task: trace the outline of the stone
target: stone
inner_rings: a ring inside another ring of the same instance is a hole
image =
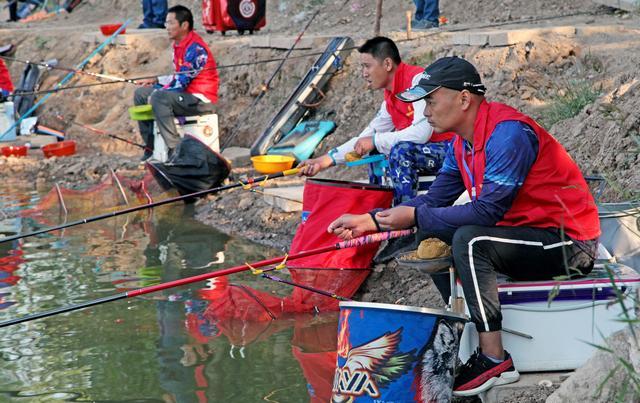
[[[250,149],[241,147],[229,147],[222,151],[222,155],[230,162],[232,166],[237,167],[242,166],[246,166],[251,164],[250,155]]]
[[[640,327],[636,326],[634,328],[636,335],[632,334],[628,328],[615,333],[606,339],[606,347],[612,350],[612,352],[598,350],[583,366],[578,369],[551,395],[547,398],[546,403],[559,403],[568,401],[602,403],[615,401],[626,402],[634,402],[638,396],[633,396],[632,381],[627,378],[629,374],[620,364],[622,360],[626,361],[634,372],[635,377],[640,370],[640,355],[637,336],[640,331]],[[622,399],[618,399],[618,395],[626,386],[630,392]],[[602,384],[602,389],[598,395],[597,390]],[[617,367],[619,368],[610,376],[611,372]]]
[[[450,44],[455,45],[488,46],[496,47],[513,45],[526,42],[537,36],[541,36],[550,34],[554,34],[572,37],[576,35],[576,27],[572,26],[559,26],[561,27],[537,28],[528,29],[508,30],[476,31],[468,32],[457,32],[450,35],[448,40]]]
[[[31,147],[36,148],[40,148],[46,145],[55,143],[59,140],[54,136],[48,135],[29,135],[24,137],[31,145]]]
[[[472,46],[484,46],[488,44],[489,42],[489,33],[485,32],[478,32],[474,33],[469,33],[469,42],[468,44]]]
[[[269,188],[264,189],[264,200],[267,204],[285,212],[295,212],[302,211],[303,190],[304,186],[292,186],[288,187]]]
[[[239,210],[243,210],[248,208],[252,205],[252,201],[253,202],[251,197],[242,197],[238,203],[237,207]]]
[[[470,36],[468,32],[461,31],[463,32],[455,32],[450,36],[449,43],[453,45],[469,45],[470,37]]]

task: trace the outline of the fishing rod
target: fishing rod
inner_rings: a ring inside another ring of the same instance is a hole
[[[77,74],[91,76],[93,77],[111,80],[115,82],[124,82],[134,84],[138,84],[132,79],[123,78],[115,76],[97,73],[89,72],[88,71],[71,68],[49,63],[44,61],[36,62],[27,60],[23,60],[8,56],[0,55],[0,58],[25,64],[38,66],[53,70],[57,70],[71,72]]]
[[[99,134],[106,135],[112,138],[143,149],[149,151],[153,151],[153,149],[139,143],[136,143],[132,141],[116,135],[112,134],[108,132],[88,125],[82,124],[72,120],[66,120],[63,116],[58,114],[56,118],[63,122],[67,124],[71,124],[76,126],[81,127],[95,133]]]
[[[255,178],[250,178],[244,181],[192,193],[174,197],[121,210],[111,212],[75,221],[52,227],[40,229],[26,234],[19,234],[12,236],[0,238],[0,244],[49,232],[63,229],[104,219],[118,216],[142,210],[189,199],[203,196],[238,187],[244,187],[258,185],[264,183],[268,180],[297,174],[300,169],[294,168],[272,175],[266,175]]]
[[[90,60],[109,44],[122,32],[131,21],[131,19],[128,19],[109,37],[104,41],[88,56],[81,62],[76,67],[77,70],[81,70],[88,64]],[[7,135],[10,131],[19,126],[22,121],[27,118],[39,107],[47,101],[51,94],[47,94],[24,113],[0,135],[0,139]],[[60,87],[62,86],[72,79],[75,73],[69,72],[55,87]]]
[[[280,63],[266,82],[263,82],[260,87],[260,91],[251,104],[244,111],[253,110],[254,108],[270,88],[270,84],[280,71],[284,64],[288,59],[291,53],[302,38],[302,37],[313,21],[319,13],[321,9],[317,9],[291,46]],[[238,132],[237,127],[241,120],[238,120],[232,131],[232,133],[221,146],[222,150],[237,136]],[[237,115],[242,116],[243,114]]]
[[[250,270],[257,267],[264,267],[280,263],[284,259],[293,260],[341,249],[354,248],[395,238],[407,236],[413,234],[413,229],[374,233],[323,247],[317,248],[286,256],[282,256],[220,270],[151,286],[144,287],[81,303],[53,309],[1,322],[0,328],[52,316],[63,313],[74,311],[109,302],[143,295],[167,289],[202,281],[213,278]]]
[[[303,289],[315,293],[331,298],[336,299],[340,301],[352,301],[352,300],[327,291],[312,287],[302,284],[282,279],[282,278],[265,273],[261,273],[261,277],[277,282],[289,285]]]

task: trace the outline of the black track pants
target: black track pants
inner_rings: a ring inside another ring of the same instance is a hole
[[[154,117],[160,133],[166,144],[169,149],[174,149],[180,141],[180,138],[175,125],[174,118],[177,116],[189,116],[209,114],[215,112],[215,106],[210,103],[205,103],[195,96],[189,93],[160,90],[156,90],[151,87],[139,87],[134,94],[134,105],[141,105],[149,103],[152,105]],[[153,141],[154,137],[153,128],[153,121],[138,121],[141,136],[147,147],[153,148]]]
[[[498,297],[496,272],[502,273],[515,280],[526,281],[549,280],[559,276],[579,276],[588,274],[593,267],[597,241],[575,242],[554,229],[541,229],[525,227],[487,227],[471,225],[461,227],[455,232],[451,243],[455,269],[461,281],[466,301],[471,314],[471,318],[479,332],[497,331],[501,329],[502,317]],[[444,296],[448,298],[448,290],[443,290],[444,281],[436,282]]]

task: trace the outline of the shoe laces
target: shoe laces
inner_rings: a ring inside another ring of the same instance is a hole
[[[467,361],[466,363],[462,365],[461,370],[462,372],[462,370],[466,371],[471,370],[480,362],[480,358],[481,352],[479,348],[477,348]]]

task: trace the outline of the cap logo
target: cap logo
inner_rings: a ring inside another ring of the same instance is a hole
[[[425,72],[423,72],[422,77],[422,78],[426,80],[430,80],[431,79],[431,75]]]

